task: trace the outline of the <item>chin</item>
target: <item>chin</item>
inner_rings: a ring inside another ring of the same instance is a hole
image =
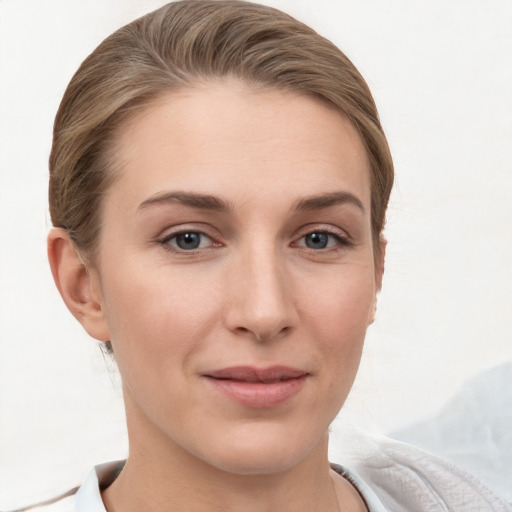
[[[256,449],[252,451],[246,450],[235,452],[235,449],[231,455],[225,455],[216,459],[212,464],[218,469],[225,472],[238,475],[269,475],[283,473],[294,467],[303,460],[305,454],[290,454],[283,452],[260,450]]]
[[[228,435],[224,441],[211,439],[215,442],[214,450],[203,454],[202,460],[224,472],[241,475],[267,475],[285,472],[298,465],[314,452],[323,453],[326,457],[328,432],[326,430],[319,435],[313,436],[298,432],[294,432],[289,429],[272,428],[256,429],[252,426],[234,435]],[[222,446],[222,450],[217,449]]]

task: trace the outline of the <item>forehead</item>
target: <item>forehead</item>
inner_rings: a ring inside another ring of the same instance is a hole
[[[318,99],[288,91],[256,88],[236,81],[212,83],[198,87],[171,92],[161,97],[121,126],[114,149],[119,175],[114,189],[136,202],[146,196],[171,188],[223,195],[241,193],[235,185],[248,184],[253,196],[267,194],[274,189],[286,190],[288,195],[300,197],[308,189],[309,194],[329,192],[334,188],[349,189],[360,196],[361,201],[370,204],[369,166],[364,146],[356,130],[338,111]]]

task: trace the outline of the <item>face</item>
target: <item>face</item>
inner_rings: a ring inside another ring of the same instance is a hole
[[[324,449],[327,429],[341,407],[355,378],[367,326],[371,320],[377,288],[370,224],[370,186],[366,153],[354,128],[335,111],[317,100],[282,91],[258,90],[236,83],[220,83],[167,95],[122,128],[115,149],[119,178],[104,198],[101,237],[94,277],[106,327],[123,380],[131,449],[165,450],[235,473],[266,473],[284,470]]]

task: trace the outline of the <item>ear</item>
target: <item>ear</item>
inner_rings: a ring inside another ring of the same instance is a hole
[[[369,320],[369,324],[373,323],[375,319],[377,308],[377,298],[378,294],[381,290],[384,270],[385,262],[386,249],[387,245],[387,240],[380,236],[379,242],[380,246],[380,251],[378,254],[378,258],[375,262],[375,275],[376,291],[371,310]]]
[[[88,267],[81,258],[67,232],[61,228],[53,228],[48,235],[48,256],[53,277],[57,287],[67,307],[74,316],[91,336],[101,341],[109,341],[110,335],[105,315],[105,311],[98,274],[96,270]]]

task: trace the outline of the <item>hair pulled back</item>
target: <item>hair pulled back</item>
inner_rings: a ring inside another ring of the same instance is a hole
[[[68,85],[56,116],[50,162],[49,202],[52,224],[67,230],[79,251],[86,257],[92,258],[99,239],[101,224],[101,201],[115,178],[115,162],[111,150],[118,128],[129,118],[163,94],[213,79],[232,77],[264,87],[281,88],[316,97],[329,103],[350,120],[358,131],[366,148],[370,166],[372,231],[375,251],[379,252],[379,238],[385,223],[385,214],[393,181],[393,165],[388,146],[371,93],[365,81],[347,57],[330,42],[305,25],[286,14],[270,7],[236,0],[186,0],[169,4],[123,27],[104,40],[84,61]]]

